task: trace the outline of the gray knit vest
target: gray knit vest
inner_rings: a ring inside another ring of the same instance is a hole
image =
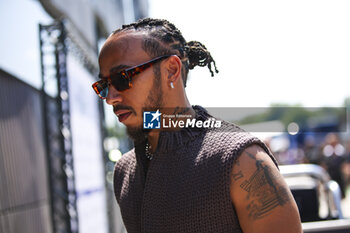
[[[136,144],[134,149],[123,155],[121,159],[116,163],[114,177],[114,190],[117,201],[119,203],[124,224],[129,233],[152,233],[179,232],[183,233],[190,232],[229,232],[238,233],[242,232],[235,210],[230,197],[230,174],[236,159],[244,149],[253,144],[258,144],[270,155],[273,161],[277,164],[267,147],[260,140],[232,124],[223,121],[220,129],[187,128],[176,132],[161,132],[157,149],[146,170],[145,153],[145,143]],[[211,116],[202,107],[193,106],[197,114],[196,118],[204,120]]]

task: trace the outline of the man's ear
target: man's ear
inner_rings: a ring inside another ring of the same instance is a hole
[[[169,87],[171,82],[173,85],[177,84],[179,79],[181,79],[181,75],[182,65],[181,59],[177,56],[176,55],[172,55],[172,56],[168,58],[166,65],[167,73],[167,83]]]

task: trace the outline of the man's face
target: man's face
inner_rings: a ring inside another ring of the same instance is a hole
[[[111,85],[109,86],[108,95],[106,99],[107,103],[113,106],[114,113],[118,116],[119,121],[126,125],[129,135],[135,139],[133,140],[140,140],[145,135],[142,130],[143,118],[143,108],[160,108],[162,105],[162,98],[161,79],[160,74],[154,75],[153,68],[149,68],[132,78],[132,88],[122,91],[118,91]],[[131,33],[124,33],[119,35],[115,35],[109,38],[103,47],[99,56],[100,74],[103,76],[108,76],[112,72],[118,72],[124,69],[144,63],[152,59],[142,48],[141,44],[142,40],[141,34]]]

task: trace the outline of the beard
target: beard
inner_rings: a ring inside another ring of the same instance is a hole
[[[144,129],[141,127],[127,127],[127,133],[128,135],[136,144],[139,143],[146,141],[148,134],[150,130],[151,129]]]
[[[163,103],[162,99],[163,97],[163,93],[161,87],[161,78],[160,69],[158,66],[154,66],[154,71],[155,77],[150,91],[147,97],[145,104],[144,104],[142,109],[159,109],[161,108]],[[141,125],[134,127],[127,127],[127,133],[132,140],[136,143],[139,143],[145,141],[151,129],[144,129],[142,123],[141,124]]]

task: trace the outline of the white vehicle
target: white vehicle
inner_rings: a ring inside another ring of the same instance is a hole
[[[310,232],[329,233],[350,233],[350,219],[344,219],[341,207],[341,195],[339,186],[335,181],[331,180],[327,172],[321,166],[310,164],[300,164],[298,165],[281,165],[280,170],[291,190],[299,209],[304,233]]]

